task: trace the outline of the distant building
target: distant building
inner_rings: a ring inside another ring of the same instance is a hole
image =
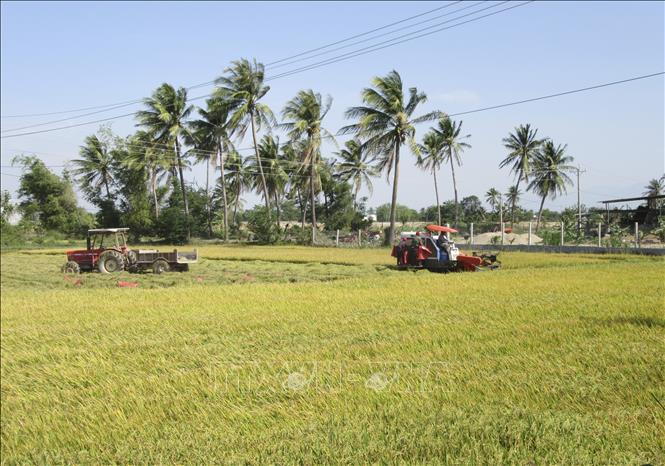
[[[363,219],[364,221],[368,221],[376,222],[377,220],[377,216],[374,214],[367,214]]]

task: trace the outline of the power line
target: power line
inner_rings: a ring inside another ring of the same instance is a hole
[[[283,77],[335,63],[370,53],[430,35],[449,29],[476,21],[513,9],[520,7],[533,2],[535,0],[529,0],[525,2],[467,20],[460,23],[426,32],[412,37],[407,37],[439,25],[431,26],[366,47],[335,57],[276,75],[266,79],[266,81]],[[506,3],[506,0],[502,3],[481,9],[446,21],[438,24],[447,23]],[[401,38],[405,39],[396,41]]]
[[[487,2],[482,0],[453,11],[405,26],[368,38],[338,47],[332,48],[328,50],[311,55],[307,57],[302,57],[297,59],[274,65],[270,64],[266,65],[267,69],[279,68],[291,64],[312,59],[315,57],[325,55],[330,53],[357,45],[407,29],[439,19],[476,6]],[[460,3],[461,0],[448,5],[451,6],[454,4]]]
[[[610,86],[629,82],[648,78],[658,76],[665,74],[665,70],[664,72],[659,72],[611,82],[563,92],[522,100],[479,109],[451,114],[448,116],[457,116],[491,110],[530,102],[552,98],[586,91]]]
[[[509,0],[501,2],[431,26],[424,28],[381,42],[318,62],[313,63],[300,68],[289,70],[277,75],[268,77],[264,81],[270,81],[342,61],[397,45],[412,40],[459,26],[507,11],[533,2],[534,0],[529,1],[470,19],[463,22],[405,39],[398,40],[441,25],[499,6],[508,2]],[[14,137],[70,128],[88,124],[92,124],[126,117],[135,114],[130,113],[93,121],[35,132],[30,132],[13,135],[7,135],[1,137]],[[78,115],[53,121],[5,130],[1,132],[10,132],[79,118],[86,115]],[[192,101],[210,97],[212,93],[190,99]],[[193,86],[188,89],[214,83],[214,80],[200,85]],[[100,110],[89,114],[101,113],[108,110]],[[125,104],[113,108],[123,107],[131,104]],[[474,6],[484,2],[479,2],[470,7]],[[469,8],[465,7],[457,11]]]
[[[273,65],[317,51],[360,37],[409,21],[449,7],[460,2],[456,1],[398,21],[358,34],[312,49],[271,62],[265,65],[268,66]],[[39,116],[46,116],[92,110],[101,109],[107,109],[101,111],[107,111],[112,109],[108,107],[118,108],[131,105],[142,102],[143,98],[110,104],[95,106],[53,112],[11,115],[2,115],[1,118],[23,118]],[[212,80],[187,87],[188,90],[203,87],[214,83],[216,80]]]
[[[459,0],[420,14],[409,17],[366,32],[354,35],[341,40],[308,50],[304,52],[265,64],[266,66],[270,66],[314,52],[358,38],[389,27],[409,21],[409,20],[424,16],[430,13],[444,9],[449,7],[456,3],[460,3]]]
[[[653,73],[596,85],[548,95],[501,104],[489,107],[485,107],[473,110],[449,114],[450,117],[482,112],[515,105],[567,95],[588,91],[611,86],[654,77],[664,75],[665,71]],[[25,135],[43,133],[101,122],[133,115],[135,113],[127,114],[95,121],[91,122],[85,122],[68,126],[11,135],[1,136],[0,139],[23,136]]]

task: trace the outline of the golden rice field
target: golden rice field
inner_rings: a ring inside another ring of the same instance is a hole
[[[201,260],[189,273],[100,275],[82,274],[79,285],[58,273],[64,258],[62,250],[3,252],[1,258],[1,464],[319,464],[416,463],[447,464],[665,464],[665,260],[633,256],[502,253],[502,271],[443,275],[394,271],[387,249],[336,249],[293,247],[239,247],[205,246],[199,249]],[[137,282],[137,288],[118,288],[118,280]]]

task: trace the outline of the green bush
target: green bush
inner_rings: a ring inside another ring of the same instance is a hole
[[[268,212],[265,207],[256,207],[249,215],[248,224],[249,230],[255,235],[255,239],[260,243],[267,244],[275,244],[279,239],[279,230],[273,218],[267,214]]]

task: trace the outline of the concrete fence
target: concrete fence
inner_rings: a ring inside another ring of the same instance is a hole
[[[481,250],[504,251],[546,252],[565,253],[579,253],[602,254],[630,254],[660,256],[665,256],[665,248],[628,248],[630,247],[621,248],[590,246],[556,245],[558,246],[544,245],[510,245],[506,244],[502,245],[464,245],[462,244],[457,246],[462,250],[466,249]]]

